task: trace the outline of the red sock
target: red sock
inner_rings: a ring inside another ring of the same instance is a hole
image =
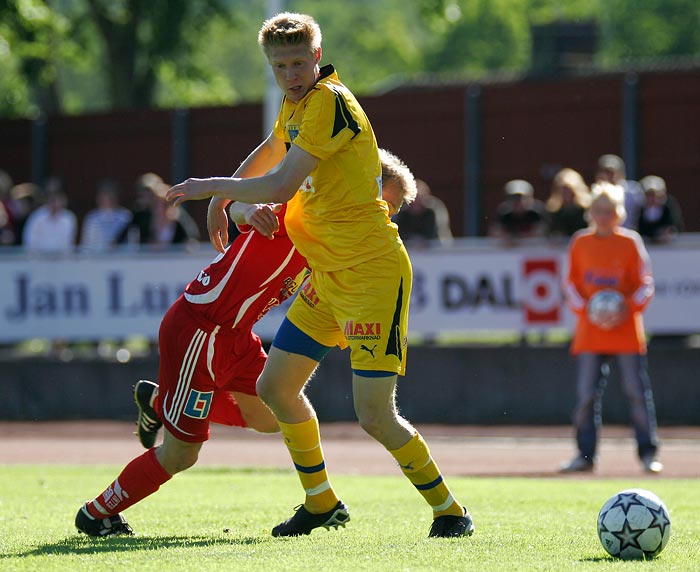
[[[167,482],[171,477],[157,460],[155,453],[156,448],[152,448],[145,453],[134,459],[125,467],[115,481],[102,493],[87,504],[87,510],[94,518],[103,518],[119,513],[148,496],[157,491],[163,483]]]

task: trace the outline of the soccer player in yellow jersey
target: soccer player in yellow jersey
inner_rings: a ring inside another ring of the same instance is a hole
[[[264,22],[258,38],[284,97],[273,132],[250,154],[232,177],[189,179],[171,188],[166,198],[175,202],[212,197],[208,219],[210,239],[221,250],[226,237],[224,207],[232,200],[250,203],[288,203],[286,222],[288,233],[300,253],[306,257],[313,273],[293,303],[272,344],[266,364],[257,384],[257,392],[276,416],[305,493],[305,501],[290,518],[272,529],[273,536],[296,536],[310,533],[315,528],[344,526],[349,519],[348,507],[341,501],[330,484],[321,447],[317,417],[304,392],[305,384],[328,351],[335,346],[350,347],[355,412],[363,429],[388,449],[406,476],[433,509],[430,537],[457,537],[472,534],[474,527],[468,511],[453,497],[422,436],[396,411],[395,396],[397,375],[405,373],[407,324],[412,277],[411,264],[382,196],[382,174],[376,140],[369,121],[353,94],[341,83],[332,65],[321,66],[321,32],[316,22],[308,15],[282,13]]]

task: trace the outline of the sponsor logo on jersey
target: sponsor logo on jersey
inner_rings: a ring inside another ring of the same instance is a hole
[[[309,272],[306,268],[295,278],[289,277],[285,278],[282,286],[280,290],[280,296],[271,298],[257,316],[256,321],[258,321],[272,308],[278,306],[294,294],[298,289],[300,284],[305,280]]]
[[[318,296],[314,288],[307,282],[301,289],[299,292],[299,295],[302,299],[305,302],[312,308],[316,306],[320,301]]]
[[[213,396],[213,392],[201,392],[193,389],[190,392],[186,406],[184,410],[185,415],[197,419],[205,419],[208,415],[210,409]]]
[[[199,282],[204,286],[208,286],[210,284],[211,278],[205,271],[206,270],[201,270],[196,279]]]
[[[366,345],[365,344],[361,344],[360,349],[361,350],[368,352],[373,358],[375,357],[374,352],[378,344],[374,344],[371,349]]]
[[[589,270],[584,273],[583,280],[585,284],[591,285],[603,288],[614,288],[618,286],[622,277],[613,275],[607,276],[599,274],[594,270]],[[621,273],[619,270],[617,273]]]
[[[294,278],[290,277],[285,278],[280,292],[281,300],[285,300],[295,294],[299,288],[307,279],[310,275],[310,270],[305,266]]]
[[[313,179],[309,174],[299,188],[299,191],[307,193],[315,193],[315,188],[313,183]]]
[[[288,124],[286,127],[287,133],[291,142],[293,142],[299,134],[300,128],[300,126],[295,124]]]
[[[345,322],[344,333],[347,340],[377,340],[381,339],[381,324],[377,322],[378,323],[360,323],[349,320]],[[361,347],[361,349],[366,349],[369,351],[367,348]]]
[[[279,306],[281,302],[279,298],[273,297],[267,303],[263,309],[261,310],[256,319],[256,323],[258,321],[273,307]]]

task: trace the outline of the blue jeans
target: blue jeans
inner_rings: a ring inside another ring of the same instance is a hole
[[[578,401],[573,416],[577,443],[580,455],[590,460],[595,460],[599,428],[602,424],[602,398],[607,382],[610,370],[610,363],[614,358],[620,371],[624,391],[629,401],[631,417],[637,443],[638,454],[640,458],[655,454],[658,448],[656,414],[651,385],[647,371],[646,356],[637,354],[624,354],[610,355],[583,353],[578,356],[577,394]]]

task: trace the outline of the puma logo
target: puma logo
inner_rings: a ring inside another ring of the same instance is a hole
[[[363,344],[360,347],[360,349],[366,351],[371,354],[373,358],[375,357],[374,352],[377,346],[377,344],[376,344],[371,348]]]

